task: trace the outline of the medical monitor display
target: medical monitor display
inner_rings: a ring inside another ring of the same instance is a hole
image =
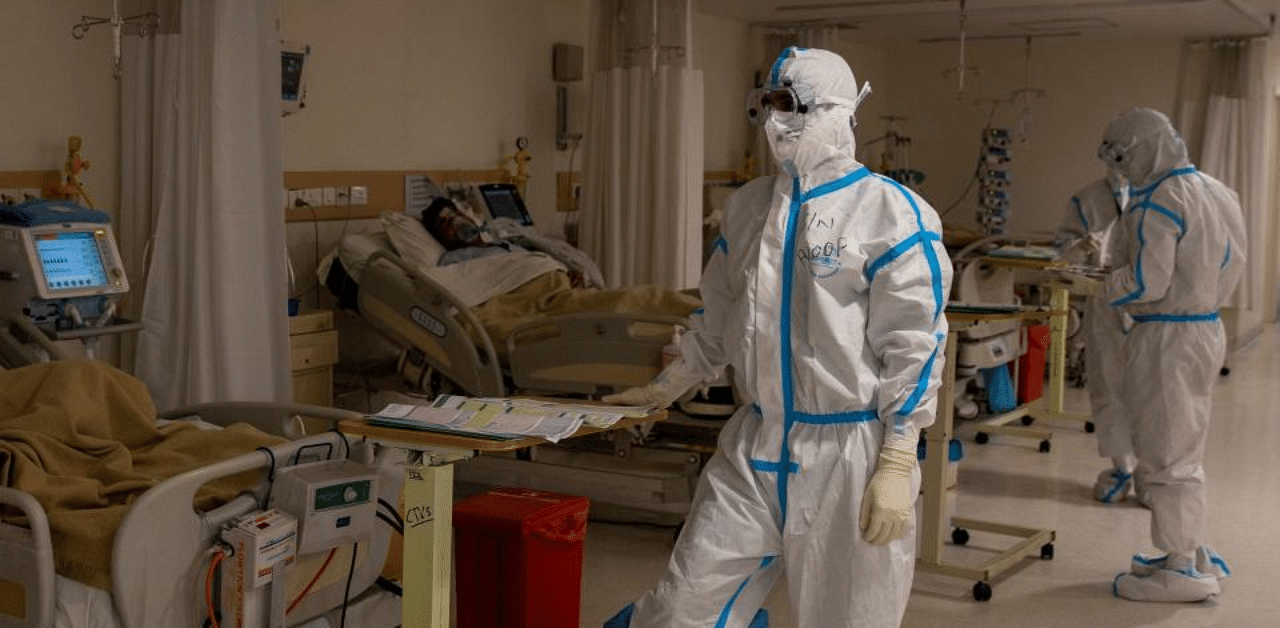
[[[93,231],[69,231],[35,235],[35,246],[47,289],[52,291],[65,290],[79,290],[103,287],[108,285],[107,273],[96,237]]]
[[[530,227],[533,221],[515,186],[511,184],[485,184],[478,187],[480,193],[490,213],[493,218],[508,218]]]

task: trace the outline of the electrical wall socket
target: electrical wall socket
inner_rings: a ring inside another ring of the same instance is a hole
[[[335,191],[335,205],[340,206],[345,206],[350,205],[350,187],[342,186],[344,187],[337,187]]]
[[[323,203],[323,194],[321,188],[307,188],[302,190],[301,191],[302,200],[307,206],[314,207],[320,207]]]
[[[291,189],[285,191],[286,205],[287,208],[294,208],[299,206],[298,202],[301,198],[301,191],[296,189]]]
[[[368,188],[365,186],[351,186],[350,191],[350,205],[367,205],[369,201],[368,196]]]
[[[38,188],[20,188],[20,197],[19,202],[25,202],[33,200],[37,200],[41,198],[41,190]]]
[[[322,205],[331,207],[337,205],[337,189],[334,187],[325,187],[321,189],[322,195]]]
[[[16,188],[7,188],[5,189],[0,189],[0,205],[16,205],[22,201],[21,190]]]

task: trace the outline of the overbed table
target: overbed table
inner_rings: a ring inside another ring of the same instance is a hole
[[[403,628],[448,628],[450,621],[452,558],[453,463],[470,458],[481,452],[505,452],[548,443],[545,439],[534,437],[505,440],[494,440],[455,434],[371,425],[366,419],[350,419],[339,422],[338,430],[344,434],[373,440],[388,446],[405,449],[419,454],[405,466],[404,511],[402,624]],[[667,410],[657,410],[642,418],[624,418],[608,429],[583,426],[571,438],[624,428],[644,423],[663,420],[667,417]],[[579,400],[563,400],[572,403],[584,403]]]

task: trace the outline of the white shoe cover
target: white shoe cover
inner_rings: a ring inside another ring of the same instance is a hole
[[[1194,571],[1214,576],[1220,580],[1227,578],[1232,575],[1229,567],[1224,559],[1207,545],[1202,545],[1196,551]],[[1159,570],[1170,568],[1168,554],[1159,552],[1144,552],[1133,555],[1131,562],[1131,572],[1136,575],[1143,576],[1148,576]]]
[[[1102,503],[1115,503],[1125,500],[1133,487],[1133,475],[1117,468],[1109,468],[1101,472],[1095,482],[1094,490],[1095,498]]]
[[[1218,578],[1211,574],[1189,570],[1185,572],[1166,569],[1159,569],[1148,575],[1141,575],[1130,572],[1118,574],[1113,582],[1112,591],[1115,596],[1134,601],[1167,602],[1201,602],[1221,593],[1221,588]]]

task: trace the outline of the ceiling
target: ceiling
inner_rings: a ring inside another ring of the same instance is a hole
[[[1271,16],[1280,12],[1280,0],[963,0],[965,39],[1067,36],[1096,36],[1133,37],[1172,36],[1194,38],[1262,35],[1270,31]],[[699,12],[765,25],[794,26],[835,24],[853,31],[858,39],[866,42],[951,40],[960,38],[961,0],[693,0]]]

